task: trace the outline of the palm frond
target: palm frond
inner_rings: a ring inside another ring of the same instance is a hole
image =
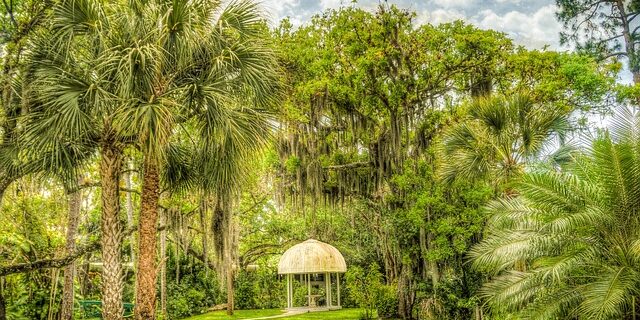
[[[263,15],[257,3],[252,0],[237,0],[231,2],[224,8],[215,22],[215,27],[219,30],[220,34],[227,32],[224,30],[232,30],[238,32],[243,37],[254,37],[263,32]]]
[[[608,268],[599,273],[597,280],[583,286],[580,290],[584,299],[580,304],[579,311],[586,318],[595,320],[606,319],[620,318],[624,312],[625,308],[629,305],[632,293],[636,288],[638,276],[637,272],[626,267]]]

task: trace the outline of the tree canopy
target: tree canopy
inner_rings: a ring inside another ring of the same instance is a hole
[[[0,122],[0,298],[0,319],[71,319],[88,315],[96,303],[103,319],[181,319],[213,309],[271,309],[284,307],[287,289],[296,303],[329,306],[324,276],[314,275],[311,288],[294,279],[294,288],[286,288],[276,269],[279,255],[294,244],[312,238],[332,244],[343,253],[349,269],[341,281],[344,307],[362,307],[363,318],[442,319],[635,319],[639,286],[637,233],[639,134],[636,86],[617,83],[618,72],[626,68],[637,76],[635,20],[639,9],[634,1],[557,1],[562,40],[576,50],[531,49],[517,44],[506,33],[483,29],[461,20],[440,24],[418,23],[416,13],[384,2],[369,10],[354,4],[318,13],[308,22],[295,26],[289,18],[270,25],[259,4],[249,0],[227,2],[180,0],[99,1],[95,0],[6,1],[0,5],[0,39],[2,46]],[[607,119],[605,128],[593,125],[596,117]]]

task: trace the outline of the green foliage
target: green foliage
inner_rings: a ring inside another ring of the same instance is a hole
[[[0,227],[0,264],[23,263],[39,259],[54,258],[57,252],[62,249],[64,244],[65,204],[62,188],[55,184],[47,184],[49,192],[45,194],[38,192],[36,188],[37,184],[35,179],[22,179],[7,190],[7,194],[0,210],[0,216],[3,222]],[[7,303],[7,311],[10,317],[17,319],[46,319],[51,305],[54,312],[58,309],[61,290],[59,285],[61,272],[56,275],[49,270],[42,270],[24,274],[17,274],[4,277],[2,282],[3,288],[2,292]],[[52,301],[52,290],[57,296]]]
[[[293,296],[293,302],[294,306],[304,306],[308,305],[308,290],[307,286],[299,285],[294,285]]]
[[[185,256],[180,257],[180,261],[181,274],[178,282],[175,277],[176,273],[176,257],[171,253],[167,262],[167,312],[170,319],[179,319],[203,313],[213,306],[222,302],[222,294],[220,291],[220,286],[212,270],[205,270],[203,265]]]
[[[386,318],[394,317],[397,313],[397,304],[396,287],[383,284],[382,276],[377,265],[371,264],[366,270],[358,266],[354,266],[349,269],[345,277],[349,295],[355,302],[358,307],[364,309],[363,319],[372,319],[376,313],[379,317]]]
[[[503,34],[489,30],[482,30],[460,21],[439,25],[414,26],[415,13],[382,3],[373,13],[354,6],[328,11],[313,18],[312,22],[295,29],[286,19],[274,32],[282,53],[281,59],[290,85],[281,110],[281,128],[277,146],[281,165],[273,167],[274,184],[279,190],[278,203],[304,220],[307,234],[334,243],[343,243],[348,265],[367,266],[373,262],[384,267],[386,284],[398,283],[397,295],[400,315],[408,319],[423,303],[440,306],[457,319],[468,319],[481,305],[474,297],[479,285],[478,278],[464,262],[469,248],[480,240],[487,215],[479,207],[496,193],[508,188],[506,182],[516,178],[542,153],[551,141],[577,128],[569,115],[607,110],[611,102],[611,88],[616,70],[599,65],[591,57],[543,50],[528,50],[516,46]],[[448,154],[437,152],[436,147],[442,142],[461,146]],[[495,133],[491,124],[493,120],[506,124]],[[435,172],[448,172],[447,176],[454,179],[440,180]],[[469,131],[447,135],[463,125]],[[495,96],[515,97],[498,102]],[[529,97],[516,103],[523,91]],[[462,290],[453,290],[454,283],[462,285]],[[495,103],[478,103],[481,98]]]
[[[378,289],[375,304],[376,308],[375,309],[378,317],[383,319],[396,317],[398,310],[398,300],[396,291],[396,287],[392,285],[381,285]]]
[[[530,96],[519,94],[507,98],[501,97],[484,98],[474,101],[469,107],[469,115],[459,123],[453,126],[443,135],[443,158],[448,158],[443,163],[441,177],[449,181],[455,179],[487,179],[493,181],[496,187],[503,186],[519,176],[531,160],[536,159],[553,138],[563,138],[571,128],[569,121],[570,112],[553,105],[536,103]]]
[[[228,316],[225,311],[218,311],[199,316],[192,317],[185,320],[221,320],[250,319],[274,316],[282,314],[281,309],[265,309],[263,310],[239,310],[235,311],[233,316]],[[284,319],[291,320],[360,320],[363,309],[343,309],[334,311],[305,313],[297,315],[284,317]]]
[[[235,280],[235,301],[237,309],[270,309],[283,307],[286,303],[284,292],[286,292],[284,282],[278,278],[275,268],[265,265],[261,265],[254,271],[243,271],[239,273]]]
[[[640,278],[637,272],[640,266],[638,223],[635,213],[640,205],[640,184],[638,184],[640,116],[634,111],[624,108],[619,110],[608,131],[593,140],[589,148],[561,171],[546,169],[528,173],[517,182],[515,189],[518,196],[493,201],[486,208],[492,216],[487,226],[487,237],[470,252],[474,267],[493,277],[483,287],[481,294],[496,312],[513,312],[518,316],[534,319],[577,317],[588,319],[629,319],[636,316],[635,301]]]
[[[16,23],[0,4],[4,71],[0,123],[0,188],[12,182],[3,199],[0,221],[0,265],[59,257],[64,245],[64,192],[47,176],[21,176],[52,166],[69,168],[94,160],[96,147],[112,144],[138,164],[141,156],[158,158],[163,167],[162,205],[168,215],[162,230],[167,233],[167,309],[171,320],[204,312],[224,299],[218,279],[223,254],[229,253],[239,270],[234,284],[236,308],[266,308],[265,312],[239,312],[237,318],[278,314],[284,303],[284,282],[275,272],[276,257],[292,244],[311,237],[336,245],[344,255],[349,269],[342,297],[343,305],[364,308],[333,313],[301,315],[294,319],[348,319],[382,317],[467,320],[479,316],[501,320],[515,317],[613,319],[632,318],[638,290],[638,224],[634,216],[638,205],[637,120],[616,123],[616,129],[602,135],[582,154],[564,146],[546,159],[547,147],[568,140],[574,131],[585,128],[585,114],[608,112],[614,94],[620,103],[637,102],[638,86],[614,86],[614,79],[624,64],[614,57],[602,62],[603,54],[626,47],[596,36],[619,31],[621,24],[606,24],[599,12],[588,23],[580,24],[594,1],[558,1],[560,18],[571,31],[589,31],[580,48],[600,55],[519,48],[505,34],[457,21],[440,25],[416,25],[416,13],[383,3],[372,11],[350,6],[317,14],[309,23],[294,28],[287,19],[270,32],[252,1],[238,1],[224,10],[216,1],[56,1],[51,13],[43,1],[16,0],[7,2],[21,12]],[[44,319],[59,306],[60,279],[49,270],[5,277],[3,291],[11,318]],[[78,242],[100,240],[100,190],[95,188],[85,200]],[[82,278],[82,298],[100,299],[101,277]],[[294,292],[295,305],[307,304],[308,287],[297,283]],[[134,299],[133,273],[125,277],[124,301]],[[125,239],[123,255],[135,254],[135,235]],[[84,167],[92,184],[101,180],[95,164]],[[637,15],[636,0],[622,4],[630,15]],[[639,70],[633,52],[627,52],[633,72]],[[481,209],[490,199],[504,194],[508,196]],[[618,14],[617,2],[601,2]],[[273,132],[277,139],[273,146],[265,143]],[[140,188],[140,171],[131,188]],[[209,315],[211,319],[227,318],[220,312]],[[474,269],[467,261],[471,249]]]

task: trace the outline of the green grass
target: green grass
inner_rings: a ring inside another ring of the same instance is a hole
[[[264,310],[236,310],[233,316],[227,316],[225,311],[217,311],[185,319],[186,320],[236,320],[270,316],[282,314],[282,311],[277,309],[266,309]],[[363,309],[341,309],[343,310],[319,312],[314,312],[291,316],[279,318],[276,319],[295,320],[359,320],[363,313]]]
[[[281,318],[288,320],[323,320],[327,319],[344,320],[360,320],[364,312],[362,309],[341,309],[341,310],[321,312],[313,312],[289,317]]]
[[[269,316],[278,315],[284,313],[278,309],[258,309],[256,310],[235,310],[233,316],[229,316],[226,314],[226,310],[216,311],[209,313],[192,317],[185,319],[186,320],[227,320],[246,319]]]

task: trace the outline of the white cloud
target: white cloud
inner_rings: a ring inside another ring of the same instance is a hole
[[[484,10],[475,16],[470,20],[482,28],[492,29],[504,32],[511,36],[517,43],[522,44],[530,48],[541,48],[545,45],[549,45],[556,50],[560,48],[558,31],[562,29],[555,17],[556,5],[548,5],[540,8],[532,14],[527,14],[517,11],[508,12],[503,15],[499,15],[491,10]]]
[[[465,19],[465,15],[457,10],[445,9],[439,9],[431,11],[424,11],[419,14],[416,19],[417,24],[422,24],[429,23],[433,25],[436,25],[461,19]]]
[[[325,9],[332,8],[334,9],[339,7],[346,3],[342,0],[321,0],[319,1],[321,9],[324,11]]]
[[[300,0],[278,0],[276,1],[266,1],[262,2],[262,7],[267,14],[269,19],[273,23],[277,24],[283,17],[291,16],[293,20],[297,15],[295,14],[300,3]]]
[[[440,7],[447,8],[467,8],[472,6],[475,4],[476,0],[433,0],[434,4]]]

